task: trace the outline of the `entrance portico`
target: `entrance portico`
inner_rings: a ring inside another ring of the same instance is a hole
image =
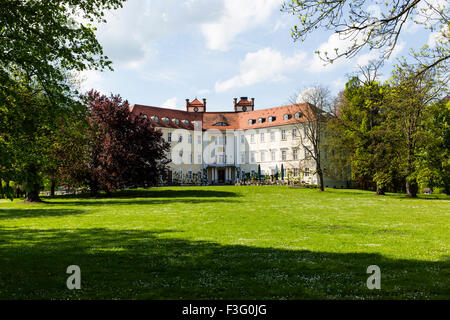
[[[207,167],[207,172],[208,182],[212,184],[223,184],[234,183],[235,181],[235,166],[233,165],[211,165]]]

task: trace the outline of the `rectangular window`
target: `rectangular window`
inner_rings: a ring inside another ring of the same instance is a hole
[[[261,162],[264,162],[265,160],[265,151],[261,151]]]
[[[271,142],[275,142],[275,132],[272,131],[270,134],[270,138]]]
[[[182,142],[183,137],[182,136],[180,133],[178,136],[178,142]]]
[[[241,135],[241,144],[244,144],[245,142],[245,136],[243,135]]]
[[[255,152],[251,152],[251,163],[255,163],[256,162],[255,159]]]
[[[260,135],[260,142],[263,143],[265,142],[264,132],[261,132]]]
[[[198,164],[201,164],[202,162],[202,156],[200,153],[198,156]]]
[[[192,179],[192,172],[190,169],[188,172],[188,179]]]
[[[245,164],[245,152],[241,152],[241,163],[244,164]]]
[[[294,139],[298,139],[298,132],[296,128],[295,127],[292,131],[292,138]]]
[[[276,159],[276,152],[275,151],[271,151],[271,161],[275,161]]]
[[[307,160],[311,159],[311,153],[305,148],[304,152],[305,150],[305,159]]]
[[[194,163],[193,162],[193,155],[194,154],[190,153],[190,164]]]
[[[172,134],[170,131],[168,134],[167,140],[168,142],[172,142]]]
[[[250,137],[250,141],[251,143],[255,143],[254,134],[251,134]]]
[[[304,175],[305,177],[309,177],[309,173],[310,174],[309,168],[305,168]]]
[[[293,149],[293,160],[298,160],[298,149]]]
[[[201,135],[198,135],[197,138],[197,144],[202,144],[202,139]]]
[[[286,130],[282,129],[284,130],[281,130],[281,140],[284,141],[286,140]]]
[[[299,172],[298,168],[294,168],[293,171],[293,175],[294,177],[298,177],[298,170]]]
[[[192,144],[192,136],[190,133],[188,136],[188,143],[191,144]]]
[[[287,152],[284,150],[282,150],[282,161],[286,161],[286,156]]]

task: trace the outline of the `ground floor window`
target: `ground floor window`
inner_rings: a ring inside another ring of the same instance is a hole
[[[310,172],[309,168],[305,168],[304,172],[304,176],[307,177],[309,177]]]
[[[293,175],[294,177],[298,177],[298,168],[294,168],[293,171]]]

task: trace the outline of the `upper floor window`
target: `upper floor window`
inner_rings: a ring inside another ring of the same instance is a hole
[[[286,140],[286,130],[282,129],[284,130],[281,130],[281,140],[284,141]]]
[[[287,159],[287,153],[284,149],[282,152],[282,161],[286,161]]]
[[[255,152],[251,152],[251,160],[250,158],[251,162],[251,163],[255,163],[256,162],[255,157]]]
[[[192,136],[190,133],[188,136],[188,143],[191,144],[192,144]]]
[[[202,143],[202,139],[201,135],[198,135],[197,138],[197,144],[201,144]]]
[[[298,149],[293,149],[293,160],[298,160]]]
[[[260,142],[263,143],[265,142],[265,137],[264,132],[261,132],[260,135]]]
[[[181,134],[179,134],[178,137],[178,142],[182,142],[183,138]]]
[[[296,112],[294,115],[295,119],[298,119],[304,115],[300,112]]]
[[[258,121],[259,124],[263,124],[261,123],[265,122],[265,118],[259,118]]]
[[[180,123],[180,120],[175,118],[171,120],[173,121],[171,122],[173,122],[177,125],[181,124]]]
[[[283,117],[284,120],[289,120],[291,116],[290,114],[285,114]]]
[[[295,127],[293,130],[292,128],[292,137],[293,139],[297,139],[298,137],[298,131]]]
[[[273,132],[270,132],[270,138],[271,142],[274,142],[275,140],[275,132],[271,131]]]
[[[265,160],[265,151],[261,151],[261,162],[264,162]]]
[[[168,134],[168,142],[172,142],[172,134],[170,131]]]
[[[215,126],[228,126],[228,124],[223,122],[219,122],[215,124],[213,125]]]
[[[183,120],[183,123],[187,126],[191,125],[190,124],[189,120]]]
[[[152,116],[154,117],[151,117],[154,122],[158,123],[159,122],[159,118],[156,116]]]
[[[170,121],[169,118],[165,117],[161,119],[167,124],[169,124]]]
[[[271,152],[271,161],[275,161],[276,159],[276,152],[277,151],[273,150]]]
[[[255,119],[249,119],[248,121],[248,125],[252,125],[257,122],[256,121]]]
[[[241,135],[241,144],[244,144],[245,142],[245,136],[243,135]]]
[[[251,134],[250,137],[250,141],[251,143],[255,143],[254,134]]]
[[[270,123],[276,120],[276,117],[272,116],[271,116],[269,117],[268,118],[268,122]]]

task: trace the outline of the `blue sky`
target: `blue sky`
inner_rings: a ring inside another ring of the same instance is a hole
[[[365,65],[377,53],[365,51],[352,59],[343,59],[325,67],[314,52],[318,49],[344,47],[346,42],[341,41],[330,31],[319,30],[309,36],[305,42],[294,42],[290,35],[290,29],[296,22],[296,18],[279,11],[282,0],[128,0],[123,8],[107,14],[108,23],[99,25],[96,33],[105,53],[113,62],[114,72],[101,72],[89,71],[82,74],[84,90],[94,88],[104,93],[118,93],[132,103],[185,109],[185,98],[207,98],[207,111],[231,111],[233,107],[233,98],[242,96],[255,97],[256,109],[282,105],[288,103],[290,98],[308,87],[317,84],[327,85],[334,95],[344,87],[347,75],[358,71],[358,65]],[[409,23],[401,37],[393,56],[382,71],[384,79],[388,77],[396,58],[408,54],[410,47],[418,48],[427,43],[432,45],[434,34],[425,32],[418,24]],[[372,4],[371,10],[378,10]]]

